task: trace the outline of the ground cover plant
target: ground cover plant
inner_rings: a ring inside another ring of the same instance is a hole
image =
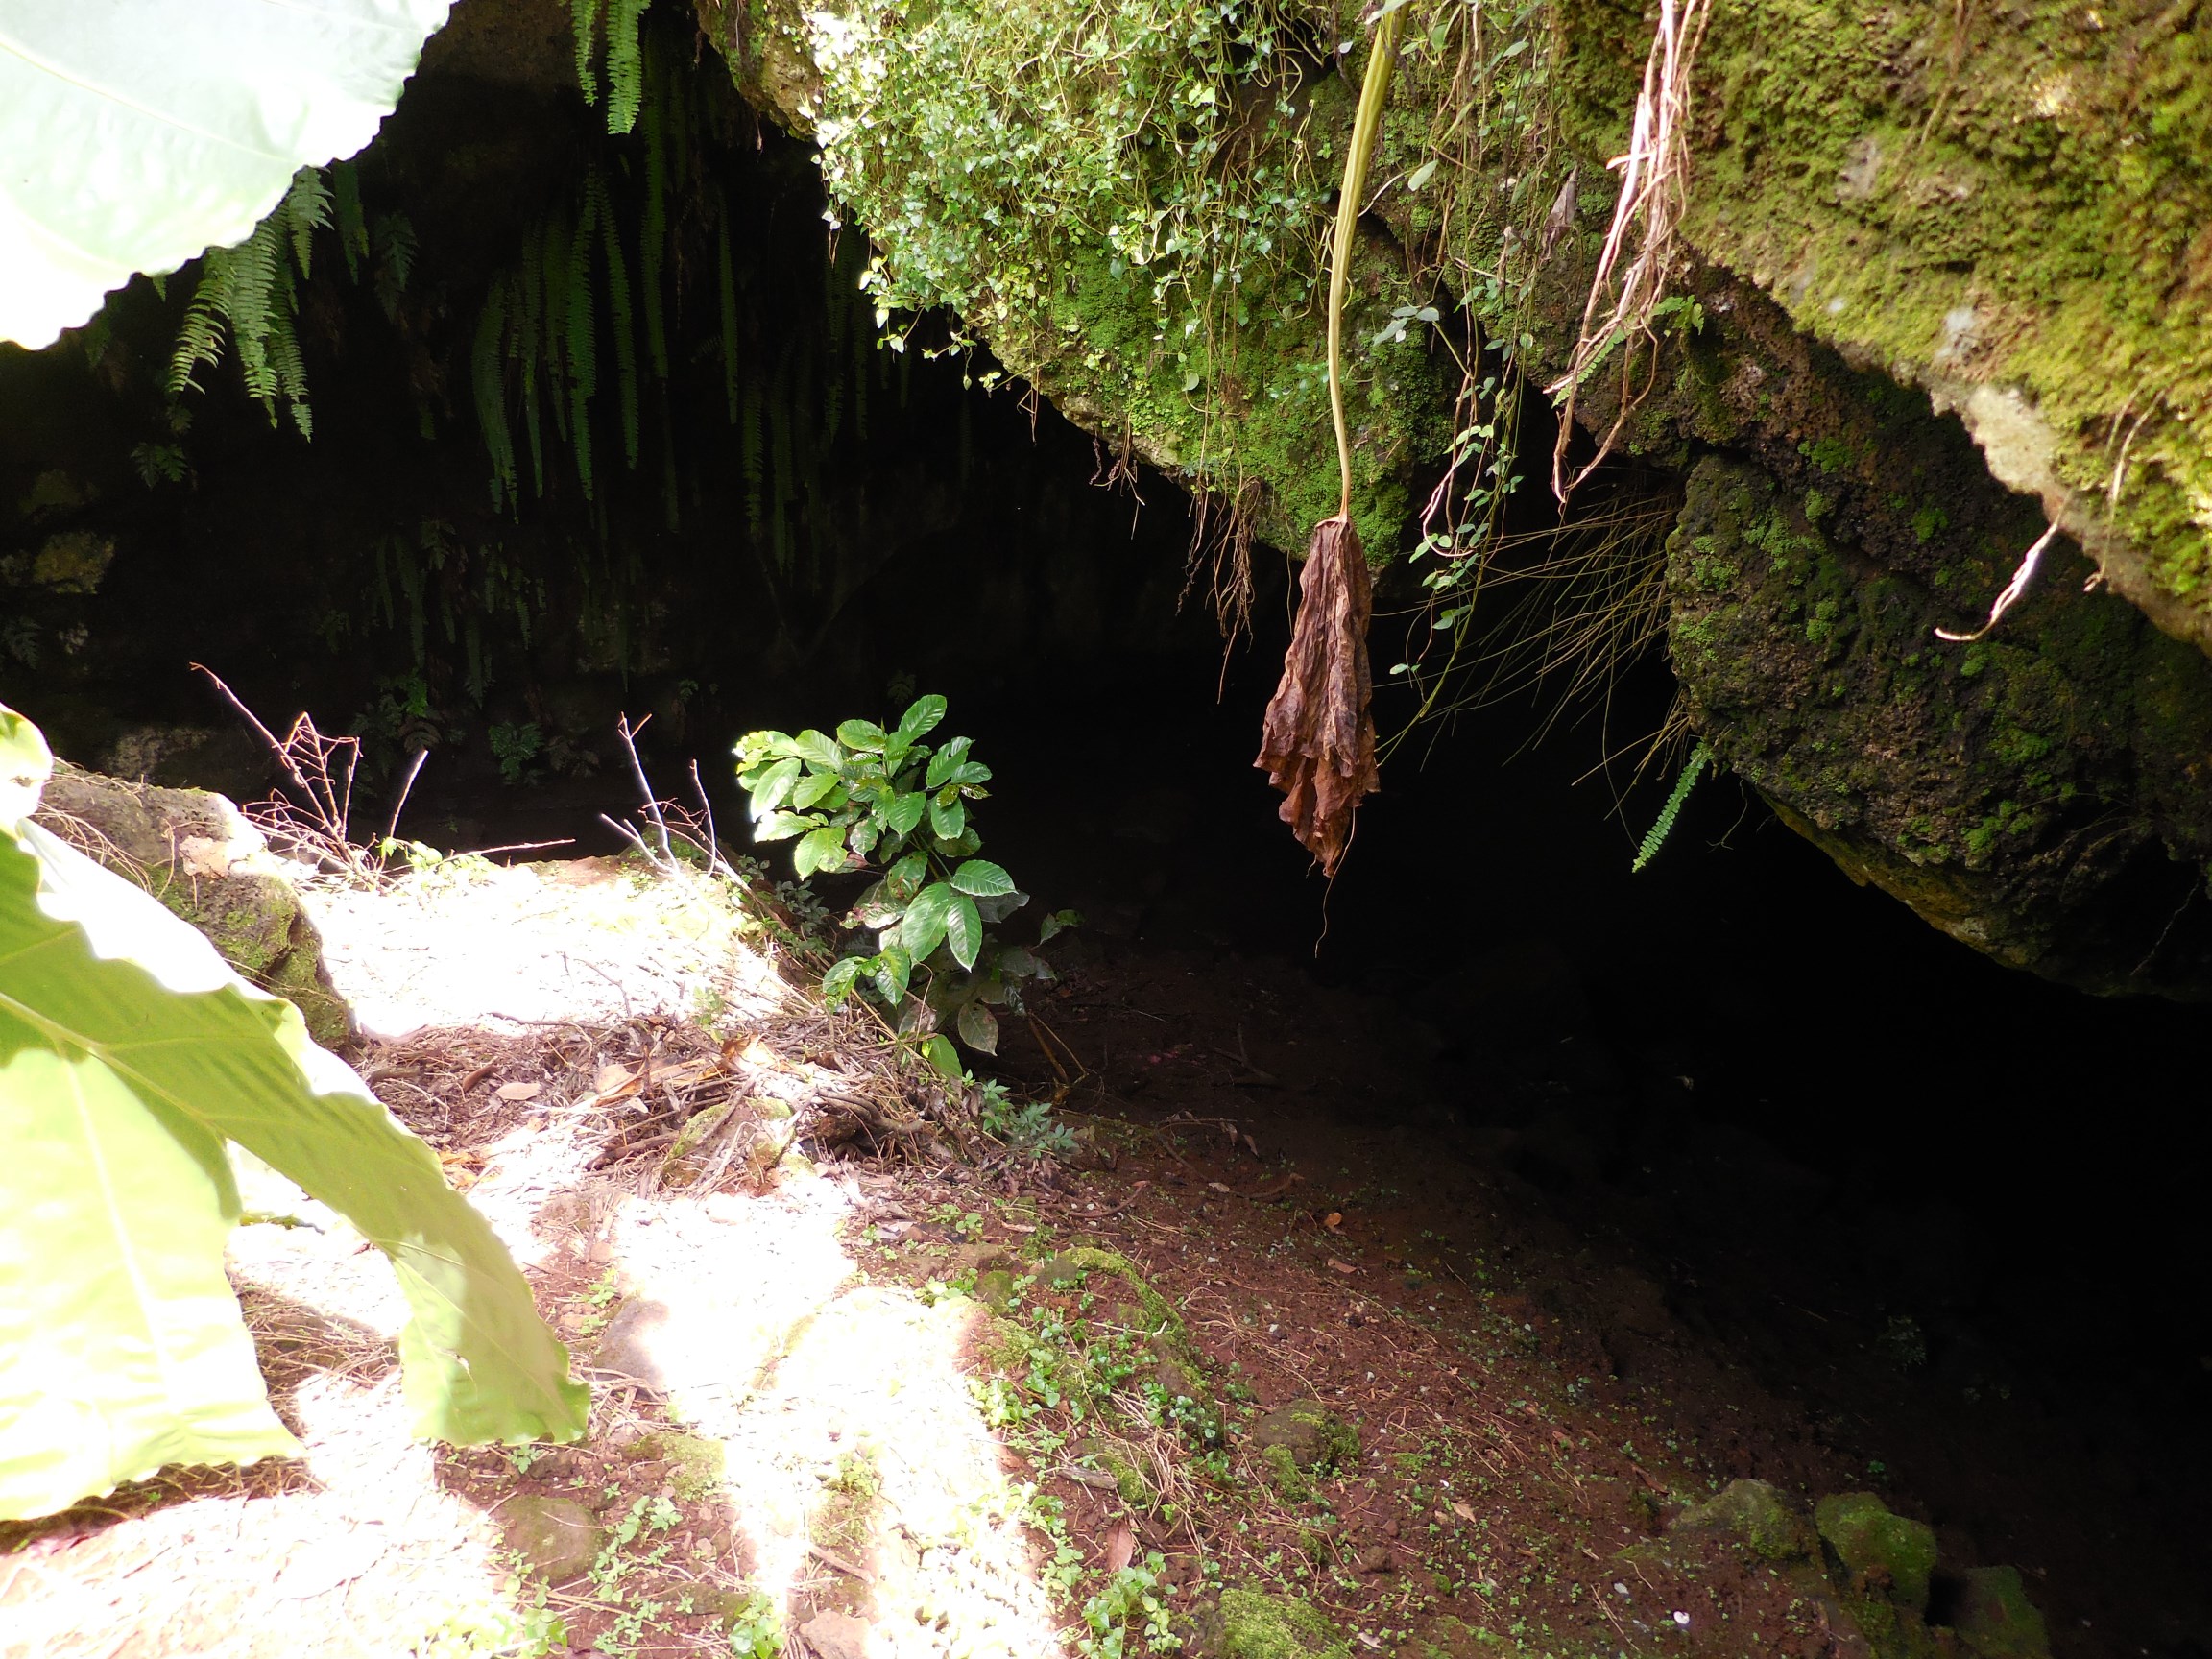
[[[852,904],[847,925],[875,933],[875,950],[845,953],[825,974],[823,994],[832,1008],[856,993],[885,1008],[931,1064],[952,1078],[963,1070],[948,1033],[977,1053],[996,1053],[1000,1033],[995,1008],[1022,1014],[1023,986],[1049,983],[1054,975],[1038,950],[1077,919],[1070,911],[1048,914],[1040,924],[1037,948],[1005,943],[992,930],[1028,902],[1002,866],[978,856],[982,841],[971,819],[969,803],[984,798],[992,771],[971,757],[972,739],[956,735],[935,746],[923,742],[945,718],[946,699],[927,694],[916,700],[890,729],[857,718],[841,723],[833,736],[809,728],[794,736],[772,731],[750,732],[737,745],[738,781],[749,790],[757,842],[797,839],[792,861],[799,878],[867,871],[877,878]]]

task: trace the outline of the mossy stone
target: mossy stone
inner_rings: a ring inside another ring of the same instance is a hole
[[[974,1297],[995,1312],[1003,1313],[1011,1307],[1015,1289],[1015,1275],[1004,1268],[992,1268],[976,1275]]]
[[[1191,1618],[1185,1648],[1190,1659],[1350,1659],[1352,1649],[1347,1639],[1324,1613],[1303,1599],[1240,1589],[1226,1589],[1215,1601],[1197,1608]]]
[[[1301,1473],[1330,1474],[1355,1465],[1360,1451],[1358,1431],[1317,1400],[1294,1401],[1264,1415],[1252,1429],[1252,1440],[1262,1455],[1280,1450]]]
[[[1685,1511],[1673,1524],[1677,1530],[1734,1534],[1759,1558],[1774,1562],[1806,1558],[1818,1547],[1813,1530],[1803,1517],[1791,1508],[1780,1492],[1767,1481],[1739,1479],[1711,1499]]]
[[[606,1533],[584,1504],[565,1498],[526,1494],[512,1499],[499,1511],[499,1522],[506,1546],[522,1556],[530,1567],[551,1584],[562,1584],[581,1576],[592,1566],[605,1543]]]
[[[1893,1514],[1878,1496],[1867,1492],[1826,1497],[1815,1507],[1815,1522],[1820,1536],[1835,1552],[1850,1581],[1840,1587],[1853,1594],[1876,1595],[1915,1619],[1925,1616],[1938,1552],[1933,1529],[1925,1524]]]
[[[634,1442],[627,1455],[633,1461],[666,1461],[674,1464],[669,1482],[677,1499],[688,1503],[706,1498],[719,1487],[726,1466],[726,1448],[721,1441],[672,1429],[649,1432]]]
[[[2019,1571],[2010,1565],[1965,1570],[1952,1611],[1951,1625],[1977,1659],[2050,1659],[2051,1650],[2047,1626],[2041,1612],[2029,1600]]]

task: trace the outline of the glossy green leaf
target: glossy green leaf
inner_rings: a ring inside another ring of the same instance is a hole
[[[963,894],[953,894],[948,907],[946,917],[946,939],[951,953],[963,968],[974,969],[981,945],[982,925],[974,901]]]
[[[927,864],[926,854],[912,851],[900,858],[887,870],[885,878],[895,893],[909,899],[920,887],[926,876]]]
[[[881,950],[875,960],[874,977],[877,986],[886,1002],[896,1003],[906,994],[914,960],[902,947],[890,946]]]
[[[978,858],[971,858],[960,865],[951,876],[950,884],[956,891],[975,897],[993,897],[1015,893],[1015,885],[1011,877],[1000,865]]]
[[[824,976],[822,988],[824,1001],[828,1007],[835,1008],[846,999],[860,977],[871,970],[871,959],[849,955],[835,962]]]
[[[810,764],[835,771],[845,763],[845,756],[834,740],[818,731],[809,729],[799,733],[792,741],[792,748],[798,756]]]
[[[1046,943],[1063,930],[1081,925],[1080,913],[1070,909],[1065,909],[1046,915],[1040,926],[1040,945]]]
[[[760,820],[783,805],[790,798],[801,776],[803,764],[797,757],[789,757],[777,762],[758,774],[757,780],[750,787],[750,811],[755,820]]]
[[[966,809],[961,801],[955,800],[948,804],[932,798],[928,804],[928,815],[932,830],[941,838],[950,841],[959,839],[966,826]]]
[[[1029,978],[1049,979],[1052,975],[1048,965],[1032,951],[1020,947],[1008,947],[1001,951],[998,958],[998,971],[1007,977],[1015,979]]]
[[[947,701],[942,695],[928,694],[918,698],[903,713],[898,725],[898,735],[910,745],[932,731],[943,719],[947,709]]]
[[[972,1001],[962,1006],[957,1017],[957,1028],[961,1041],[970,1047],[983,1053],[996,1055],[998,1034],[998,1022],[993,1014],[979,1002]]]
[[[946,937],[950,915],[957,896],[944,882],[934,882],[921,889],[908,906],[900,926],[898,944],[918,963],[925,961]]]
[[[757,843],[784,840],[822,827],[824,822],[821,815],[774,810],[755,826],[754,838]]]
[[[879,726],[866,720],[853,719],[839,724],[836,733],[837,741],[847,749],[871,754],[879,754],[884,748],[887,735]]]
[[[170,1462],[251,1457],[290,1448],[267,1407],[222,1266],[222,1241],[238,1207],[222,1142],[232,1140],[346,1216],[391,1258],[413,1315],[398,1343],[418,1432],[453,1440],[572,1438],[582,1431],[587,1397],[566,1376],[566,1354],[537,1315],[526,1284],[484,1220],[445,1185],[434,1154],[388,1115],[344,1064],[312,1045],[297,1009],[240,981],[200,934],[136,888],[27,822],[0,830],[0,1141],[10,1151],[0,1167],[0,1516],[41,1514]],[[0,736],[0,773],[19,773],[21,722]]]
[[[948,1081],[960,1082],[966,1078],[966,1070],[950,1042],[944,1035],[931,1035],[919,1046],[924,1057]]]
[[[841,794],[842,784],[835,772],[812,772],[799,780],[790,795],[790,805],[803,812],[826,802],[833,808],[844,804]],[[841,798],[832,801],[833,795]]]
[[[86,320],[135,272],[168,273],[210,247],[240,243],[279,202],[298,168],[352,156],[372,140],[418,63],[425,37],[445,23],[451,0],[319,0],[312,5],[243,0],[0,0],[0,152],[9,157],[7,189],[0,191],[0,336],[36,349]]]
[[[884,814],[887,823],[897,833],[910,834],[920,822],[926,805],[926,797],[919,792],[904,792],[898,795]]]
[[[931,758],[926,774],[926,786],[933,791],[943,786],[963,762],[972,744],[972,740],[966,737],[956,737],[948,741]]]
[[[794,851],[793,858],[795,871],[803,880],[821,870],[843,870],[849,862],[844,828],[830,825],[813,830],[802,837]]]

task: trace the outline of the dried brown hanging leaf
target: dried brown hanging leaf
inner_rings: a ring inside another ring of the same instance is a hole
[[[1370,576],[1358,537],[1348,517],[1334,517],[1315,526],[1301,581],[1301,604],[1281,680],[1264,717],[1262,751],[1256,762],[1286,796],[1278,813],[1331,876],[1345,854],[1359,800],[1379,787],[1366,637],[1372,604]]]

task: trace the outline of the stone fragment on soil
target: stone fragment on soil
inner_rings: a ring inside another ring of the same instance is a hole
[[[1925,1524],[1896,1515],[1873,1493],[1850,1493],[1822,1499],[1815,1510],[1819,1536],[1833,1549],[1849,1577],[1849,1589],[1877,1596],[1914,1617],[1924,1617],[1928,1609],[1932,1576],[1936,1564],[1937,1548],[1933,1529]]]
[[[1288,1502],[1303,1502],[1311,1495],[1311,1476],[1332,1473],[1356,1463],[1361,1448],[1358,1431],[1316,1400],[1290,1402],[1266,1414],[1253,1426],[1250,1439],[1280,1496]]]
[[[593,1565],[605,1542],[605,1534],[589,1509],[571,1499],[525,1494],[513,1499],[500,1510],[499,1521],[507,1547],[517,1551],[550,1583],[558,1585],[581,1576]]]
[[[1350,1659],[1352,1647],[1339,1629],[1311,1603],[1301,1599],[1229,1588],[1214,1601],[1200,1605],[1191,1615],[1185,1650],[1190,1659]]]
[[[816,1614],[800,1627],[802,1636],[821,1659],[867,1659],[867,1639],[869,1626],[862,1621],[843,1611],[826,1610]]]
[[[59,762],[35,820],[98,862],[132,880],[208,937],[228,963],[253,985],[291,1000],[301,1011],[312,1037],[326,1047],[344,1044],[353,1032],[353,1015],[331,982],[319,935],[263,836],[228,798],[210,792],[143,786]]]
[[[666,1386],[667,1379],[658,1355],[658,1341],[670,1317],[667,1307],[641,1297],[626,1301],[607,1326],[592,1358],[596,1367],[660,1389]]]

